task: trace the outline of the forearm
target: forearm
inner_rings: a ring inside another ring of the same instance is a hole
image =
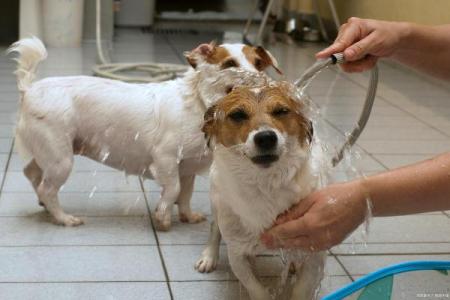
[[[383,216],[402,215],[434,211],[450,210],[450,152],[426,161],[413,165],[397,169],[369,177],[358,182],[362,187],[363,191],[370,199],[373,206],[373,216]]]
[[[430,26],[426,26],[409,23],[402,23],[403,31],[401,40],[397,49],[393,54],[392,58],[402,63],[434,76],[450,81],[450,25]]]

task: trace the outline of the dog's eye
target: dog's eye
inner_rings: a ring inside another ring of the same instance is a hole
[[[238,67],[238,63],[235,60],[231,59],[229,60],[228,60],[223,63],[222,64],[222,69],[225,69],[233,67]]]
[[[290,110],[288,108],[284,107],[278,107],[280,108],[276,108],[271,112],[272,116],[277,117],[281,117],[286,115],[290,113]]]
[[[241,122],[249,119],[249,117],[247,113],[244,110],[240,109],[229,114],[228,117],[229,118],[235,122]]]
[[[226,88],[226,92],[225,90],[226,94],[228,94],[232,92],[234,87],[232,86],[227,86]]]

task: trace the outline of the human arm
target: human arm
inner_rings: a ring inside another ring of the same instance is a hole
[[[404,22],[392,22],[366,19],[350,18],[341,28],[335,41],[332,45],[316,54],[316,58],[324,58],[338,52],[344,52],[344,56],[347,62],[341,66],[345,71],[354,72],[359,72],[372,68],[380,57],[390,57],[402,63],[442,79],[450,80],[450,25],[428,26]]]
[[[301,248],[315,251],[327,249],[341,242],[365,220],[367,210],[366,199],[371,199],[373,217],[403,215],[450,209],[450,152],[424,162],[382,173],[364,179],[360,179],[345,183],[335,184],[314,192],[277,219],[275,226],[262,235],[261,239],[268,247],[275,248]]]

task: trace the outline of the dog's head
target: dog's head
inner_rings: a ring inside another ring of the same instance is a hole
[[[243,155],[256,165],[266,168],[271,166],[284,155],[301,150],[305,151],[309,148],[313,133],[312,124],[304,112],[304,105],[293,98],[287,84],[272,84],[261,88],[237,87],[213,106],[209,108],[205,114],[203,132],[210,143],[222,146],[227,150],[238,155]]]
[[[213,43],[208,44],[203,44],[191,51],[185,54],[188,61],[194,68],[190,74],[192,79],[191,83],[192,89],[198,93],[200,99],[206,108],[210,107],[223,97],[234,87],[238,85],[249,85],[262,84],[267,80],[267,76],[262,72],[271,66],[279,71],[277,63],[275,59],[268,51],[261,47],[253,47],[242,44],[225,44],[218,46]]]
[[[280,74],[282,74],[278,67],[278,63],[271,53],[260,46],[256,47],[240,44],[223,44],[218,46],[213,42],[206,44],[202,44],[191,51],[183,53],[185,56],[189,64],[195,69],[200,68],[204,65],[214,65],[220,70],[231,68],[241,68],[248,71],[263,71],[271,66]]]

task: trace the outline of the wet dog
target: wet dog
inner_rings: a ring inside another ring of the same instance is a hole
[[[24,170],[25,175],[31,182],[40,202],[53,217],[56,223],[68,226],[82,225],[82,220],[64,212],[59,204],[58,192],[69,176],[72,169],[74,155],[82,155],[128,173],[155,180],[162,188],[161,198],[156,211],[156,225],[159,230],[170,229],[172,208],[177,202],[179,211],[179,219],[183,222],[195,223],[204,220],[204,216],[191,211],[190,200],[196,174],[210,165],[211,157],[207,151],[201,130],[203,115],[207,108],[218,99],[224,96],[233,84],[234,78],[227,70],[240,68],[252,72],[262,71],[271,65],[277,68],[276,62],[270,53],[260,47],[252,47],[240,44],[226,44],[218,46],[212,43],[201,45],[185,55],[192,68],[181,78],[161,83],[135,84],[89,76],[51,77],[33,83],[38,64],[47,57],[47,51],[39,38],[22,39],[12,45],[9,51],[18,53],[17,81],[20,94],[20,108],[16,132],[16,142],[21,153],[26,153],[30,160]]]
[[[259,88],[237,87],[206,111],[203,130],[213,150],[213,161],[210,172],[211,185],[210,196],[212,202],[214,219],[211,225],[209,242],[196,266],[198,272],[209,272],[215,269],[218,258],[220,238],[222,234],[227,246],[229,262],[234,273],[247,290],[252,300],[272,299],[270,294],[253,273],[252,268],[252,258],[265,249],[260,240],[261,233],[272,226],[277,216],[287,210],[316,188],[317,177],[313,171],[311,155],[312,124],[305,113],[305,106],[297,100],[291,85],[282,83],[271,83]],[[325,254],[321,253],[309,254],[303,265],[297,267],[298,272],[291,299],[312,299],[322,276]]]

